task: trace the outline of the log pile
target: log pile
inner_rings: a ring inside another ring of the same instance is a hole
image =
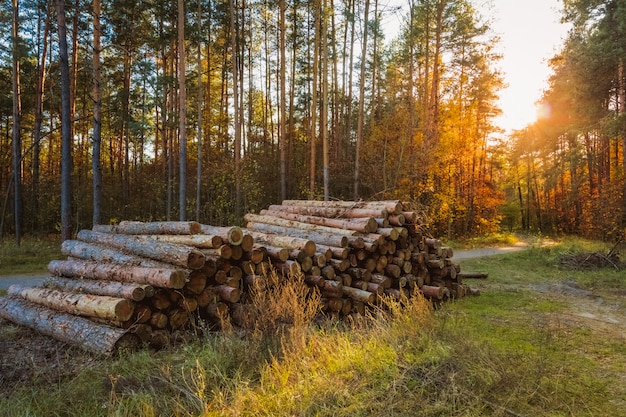
[[[246,228],[203,225],[195,222],[123,222],[115,226],[100,226],[78,232],[76,239],[63,242],[61,251],[68,259],[49,262],[50,277],[42,288],[10,287],[7,297],[0,299],[0,317],[31,327],[64,341],[77,343],[90,350],[107,354],[143,343],[158,348],[166,345],[181,332],[205,326],[217,329],[227,321],[241,326],[250,292],[278,284],[272,278],[287,279],[294,274],[302,274],[306,283],[322,295],[320,311],[332,316],[362,314],[385,295],[399,300],[419,293],[436,302],[475,293],[463,283],[459,266],[452,261],[453,251],[438,240],[425,236],[418,222],[417,215],[398,201],[358,202],[331,202],[288,200],[258,213],[245,215]],[[267,274],[273,268],[277,274]]]

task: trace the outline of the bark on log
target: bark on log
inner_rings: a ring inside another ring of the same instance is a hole
[[[146,284],[126,284],[114,281],[103,281],[83,279],[73,279],[61,277],[48,277],[44,282],[44,286],[48,288],[52,288],[63,291],[76,292],[127,299],[138,302],[143,300],[146,296],[147,291],[151,295],[155,294],[153,288]]]
[[[191,235],[147,235],[146,237],[157,241],[190,246],[202,249],[211,249],[218,248],[223,244],[223,240],[220,236],[201,234],[195,234]]]
[[[427,297],[433,299],[442,300],[444,297],[444,288],[439,286],[422,285],[421,289],[422,293]]]
[[[223,227],[201,224],[201,232],[205,234],[216,235],[221,237],[225,243],[226,242],[232,245],[239,245],[243,242],[244,234],[241,228],[236,226],[230,227]]]
[[[367,217],[387,219],[389,213],[385,210],[379,210],[355,208],[339,208],[325,207],[303,206],[270,205],[267,211],[273,213],[278,212],[330,218],[360,218]]]
[[[106,263],[101,263],[90,261],[74,259],[67,260],[53,260],[48,265],[48,271],[54,275],[70,277],[81,277],[100,280],[112,280],[127,283],[147,284],[159,287],[179,289],[183,287],[189,275],[187,271],[171,268],[165,269],[123,265],[123,266]]]
[[[134,308],[133,302],[123,298],[74,293],[34,287],[25,287],[17,285],[11,285],[7,291],[9,295],[20,297],[31,302],[71,314],[114,320],[123,321],[129,320],[132,316]]]
[[[300,206],[342,208],[363,208],[379,210],[386,210],[391,214],[400,214],[402,211],[402,203],[398,200],[388,200],[367,202],[359,201],[328,201],[306,200],[285,200],[280,204],[288,206]]]
[[[249,232],[255,238],[269,243],[270,245],[289,249],[302,249],[310,256],[314,255],[316,251],[316,244],[311,240],[283,235],[283,236],[274,234],[257,232]]]
[[[343,286],[342,288],[343,294],[353,299],[354,300],[362,302],[368,304],[373,304],[375,300],[375,294],[353,287]]]
[[[346,247],[348,244],[348,237],[343,235],[311,231],[273,225],[262,223],[248,222],[247,227],[256,238],[255,232],[267,234],[271,234],[294,237],[305,239],[321,244],[329,246]],[[308,256],[312,256],[315,252]]]
[[[199,223],[192,221],[187,222],[181,221],[147,222],[129,221],[123,221],[116,225],[111,226],[103,225],[96,225],[92,230],[106,233],[110,233],[134,235],[190,235],[200,233],[201,227]]]
[[[20,325],[28,327],[72,345],[77,345],[86,350],[100,354],[109,355],[125,349],[133,350],[140,344],[137,335],[128,333],[122,329],[96,323],[84,318],[69,314],[63,313],[20,299],[5,297],[0,299],[0,317]]]
[[[303,228],[303,224],[322,226],[330,229],[318,229],[333,233],[332,229],[349,230],[365,233],[375,232],[378,226],[374,217],[367,217],[351,219],[333,218],[295,214],[296,213],[276,212],[265,210],[261,210],[261,216],[249,215],[245,216],[246,221],[260,222],[285,226],[290,227]],[[295,222],[296,226],[289,225],[290,222]],[[315,228],[310,228],[306,230],[315,230]],[[338,230],[334,232],[340,233]]]
[[[94,232],[89,230],[82,230],[77,234],[77,238],[83,242],[105,244],[126,251],[135,255],[152,259],[168,263],[185,268],[194,269],[200,269],[204,265],[205,259],[204,255],[197,249],[189,246],[158,242],[145,237],[120,235]]]
[[[266,251],[268,256],[272,259],[282,262],[286,261],[289,257],[290,250],[288,248],[275,246],[269,244],[261,243],[257,241],[257,245],[261,245]]]

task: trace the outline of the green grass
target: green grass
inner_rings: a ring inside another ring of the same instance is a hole
[[[271,331],[245,336],[233,331],[203,336],[199,341],[174,349],[157,352],[144,351],[114,359],[93,359],[80,373],[61,375],[53,382],[38,380],[0,400],[0,416],[452,416],[626,416],[626,349],[623,336],[574,319],[572,299],[565,295],[534,290],[537,285],[558,285],[568,280],[610,303],[621,300],[617,293],[626,290],[625,278],[610,270],[581,272],[564,269],[558,262],[559,252],[585,249],[596,244],[568,240],[548,248],[532,248],[527,251],[462,262],[462,271],[488,271],[488,280],[467,280],[471,285],[482,289],[482,295],[450,302],[433,311],[419,297],[404,308],[392,302],[369,318],[351,323],[321,322],[314,326],[298,320],[288,332]],[[256,325],[270,330],[269,320]],[[82,356],[73,349],[68,354]],[[293,310],[292,317],[301,317]],[[586,302],[594,297],[579,299]]]
[[[63,258],[60,251],[61,245],[60,237],[56,236],[52,236],[44,238],[24,237],[19,247],[12,238],[6,237],[0,243],[0,275],[24,274],[33,273],[44,272],[50,260]]]

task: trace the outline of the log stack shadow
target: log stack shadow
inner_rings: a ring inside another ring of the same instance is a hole
[[[199,329],[218,329],[226,325],[245,326],[244,319],[252,294],[298,276],[313,290],[321,294],[320,313],[335,317],[364,314],[384,296],[400,300],[421,294],[436,303],[452,298],[459,298],[477,292],[463,283],[459,265],[452,261],[453,251],[439,240],[428,236],[419,223],[418,215],[398,200],[367,202],[286,200],[259,213],[245,215],[246,228],[203,225],[195,222],[123,222],[114,226],[96,226],[91,230],[81,230],[75,239],[63,242],[61,250],[68,259],[49,262],[48,268],[50,275],[42,287],[11,286],[6,297],[0,299],[0,317],[95,352],[109,354],[143,345],[160,348]]]

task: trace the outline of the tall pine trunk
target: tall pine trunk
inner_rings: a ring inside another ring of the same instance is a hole
[[[13,59],[12,72],[13,108],[13,129],[12,134],[13,144],[13,165],[14,205],[14,216],[15,236],[16,242],[19,246],[21,242],[22,203],[21,182],[21,164],[22,160],[21,139],[21,117],[20,66],[19,45],[20,41],[19,34],[19,9],[18,0],[13,0],[12,46],[12,55]]]
[[[62,133],[61,182],[61,230],[62,240],[72,239],[72,155],[71,126],[72,122],[70,100],[70,77],[68,53],[65,16],[64,0],[56,0],[56,7],[58,28],[59,48],[59,63],[61,75],[61,116],[62,120],[61,127]]]
[[[101,4],[101,0],[93,0],[93,58],[93,137],[92,150],[93,190],[93,217],[92,222],[94,226],[102,223],[102,187],[101,142],[102,114],[101,109],[102,104],[101,93],[101,24],[100,20]]]
[[[185,33],[184,29],[185,21],[184,0],[178,0],[178,56],[179,106],[179,128],[178,132],[179,146],[179,217],[180,221],[186,220],[186,193],[187,149],[186,126],[186,64],[185,41]]]

